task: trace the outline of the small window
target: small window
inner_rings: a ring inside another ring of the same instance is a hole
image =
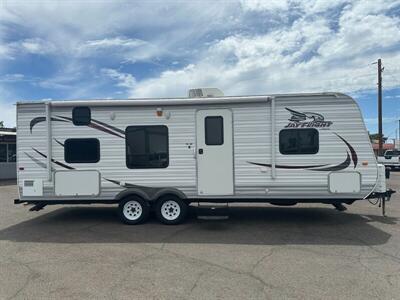
[[[126,128],[126,164],[128,168],[133,169],[156,168],[168,168],[169,162],[168,128],[165,126],[130,126]]]
[[[89,125],[91,121],[91,111],[89,107],[74,107],[72,113],[73,124],[78,126]]]
[[[281,154],[289,155],[294,154],[316,154],[319,150],[319,134],[318,130],[314,129],[285,129],[280,131],[279,136],[279,149]]]
[[[65,162],[70,163],[97,163],[100,159],[100,144],[98,139],[90,138],[86,139],[67,139],[64,144],[64,154]]]
[[[7,162],[7,144],[0,144],[0,162]]]
[[[206,145],[221,145],[224,143],[223,126],[223,118],[220,116],[209,116],[205,118],[205,141]]]

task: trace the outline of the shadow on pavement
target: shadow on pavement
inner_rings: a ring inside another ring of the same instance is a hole
[[[0,186],[9,186],[14,185],[15,187],[16,183],[16,180],[14,179],[10,179],[12,180],[0,180]]]
[[[396,218],[352,214],[348,212],[342,213],[330,208],[311,208],[239,207],[232,208],[229,220],[213,221],[201,221],[196,218],[193,207],[188,219],[185,224],[174,226],[161,225],[153,216],[146,224],[131,226],[121,224],[117,216],[117,211],[115,207],[64,207],[49,213],[45,213],[33,219],[11,226],[0,231],[0,240],[7,240],[19,242],[58,243],[207,243],[230,244],[266,245],[293,244],[338,245],[379,245],[387,242],[391,235],[374,226],[372,222],[395,224]]]

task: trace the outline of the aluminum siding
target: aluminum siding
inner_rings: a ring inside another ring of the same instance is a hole
[[[328,171],[321,172],[306,170],[276,169],[276,179],[271,179],[271,169],[250,164],[249,162],[271,163],[270,148],[271,135],[270,102],[224,104],[207,105],[207,109],[218,108],[229,108],[233,111],[234,129],[235,198],[308,198],[312,199],[335,198],[363,198],[374,188],[377,177],[377,166],[359,108],[352,98],[342,95],[335,97],[321,94],[312,96],[278,97],[276,101],[276,161],[277,165],[340,164],[346,157],[349,148],[333,133],[335,132],[351,143],[358,155],[358,163],[356,167],[352,164],[345,170],[361,172],[362,178],[362,191],[356,195],[333,195],[328,192]],[[156,117],[156,106],[134,107],[91,106],[92,118],[123,130],[129,125],[166,125],[169,129],[169,143],[170,163],[167,169],[128,169],[125,164],[125,139],[85,126],[75,126],[70,122],[52,122],[53,159],[64,162],[64,149],[56,140],[62,143],[68,138],[80,138],[95,137],[99,139],[101,147],[101,158],[98,164],[68,164],[74,168],[90,170],[95,169],[100,171],[102,176],[102,189],[98,199],[112,199],[124,188],[106,180],[110,179],[139,185],[157,187],[174,187],[182,191],[189,197],[197,197],[195,148],[188,149],[187,143],[192,143],[195,147],[195,114],[197,109],[204,109],[204,106],[165,106],[164,113],[170,113],[170,118]],[[24,179],[42,178],[45,182],[43,199],[61,199],[55,197],[52,183],[46,182],[47,170],[34,162],[28,155],[45,165],[46,159],[34,152],[32,147],[46,154],[46,122],[37,123],[30,134],[29,123],[33,118],[45,115],[45,107],[43,103],[17,105],[18,113],[17,125],[18,129],[18,167],[24,167],[24,171],[19,171],[19,187]],[[319,153],[312,155],[280,155],[279,150],[279,131],[287,125],[290,114],[285,107],[301,111],[310,111],[322,114],[326,120],[334,122],[329,129],[319,129],[320,141]],[[52,116],[71,117],[72,107],[52,107]],[[64,169],[53,163],[53,169]],[[368,162],[368,166],[363,166],[361,162]],[[33,199],[26,197],[21,196],[21,199]],[[85,199],[79,196],[78,200]]]

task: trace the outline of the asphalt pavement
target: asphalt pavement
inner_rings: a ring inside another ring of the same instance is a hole
[[[293,207],[277,207],[266,205],[241,206],[231,208],[231,216],[228,220],[218,221],[197,220],[193,212],[184,224],[176,226],[160,225],[153,216],[146,224],[134,226],[120,224],[115,206],[49,206],[38,212],[29,212],[27,207],[13,204],[13,199],[17,197],[15,184],[11,182],[0,182],[0,299],[246,299],[400,299],[400,194],[395,194],[387,206],[387,217],[383,217],[379,208],[363,200],[349,206],[347,212],[340,212],[328,205],[300,205]],[[400,173],[391,173],[390,187],[400,191]]]

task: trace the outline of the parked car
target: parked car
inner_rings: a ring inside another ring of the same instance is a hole
[[[380,163],[392,169],[395,169],[400,168],[400,150],[387,150],[386,152],[385,150],[384,156],[378,156],[378,163]]]

